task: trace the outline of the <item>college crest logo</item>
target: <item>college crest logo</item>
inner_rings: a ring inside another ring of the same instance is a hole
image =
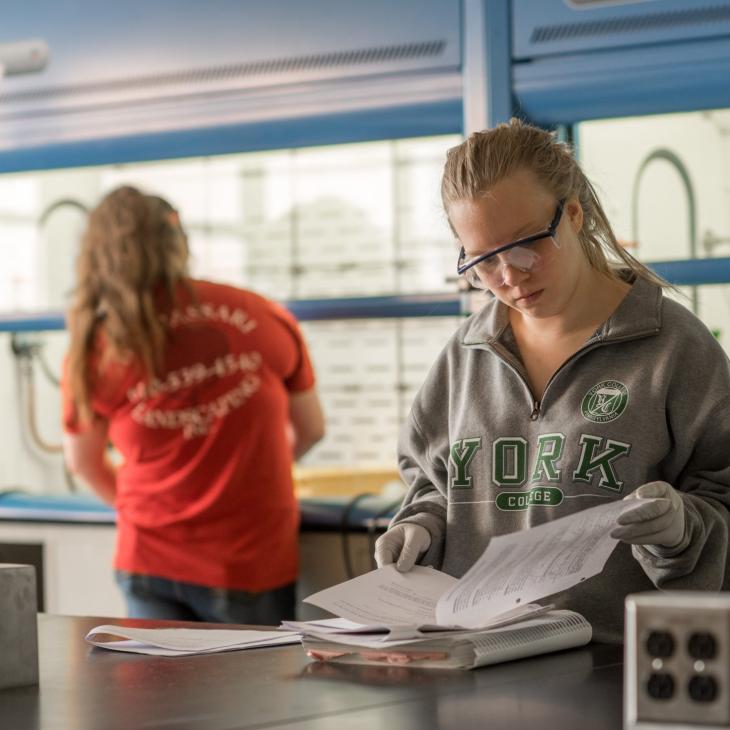
[[[581,405],[581,412],[586,420],[597,423],[604,423],[618,419],[624,412],[629,400],[628,388],[622,383],[614,380],[608,380],[597,384],[590,389],[583,398]]]

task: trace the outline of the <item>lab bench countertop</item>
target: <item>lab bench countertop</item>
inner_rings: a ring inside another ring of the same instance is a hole
[[[120,730],[156,728],[199,730],[296,728],[300,730],[342,730],[348,728],[389,728],[401,730],[469,730],[473,729],[614,730],[621,727],[622,685],[621,646],[594,645],[469,671],[327,664],[310,661],[299,645],[173,658],[146,656],[93,648],[84,642],[84,636],[92,627],[110,622],[133,626],[192,626],[186,623],[39,614],[40,686],[0,690],[1,726],[18,730]],[[221,628],[210,624],[191,624],[196,627]]]

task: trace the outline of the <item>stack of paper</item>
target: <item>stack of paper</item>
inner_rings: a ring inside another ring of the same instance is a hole
[[[395,664],[427,668],[471,668],[584,645],[591,640],[592,632],[590,624],[579,614],[569,611],[546,610],[539,615],[495,628],[478,630],[436,631],[425,633],[419,638],[401,639],[371,634],[317,633],[305,633],[302,642],[308,656],[316,660],[340,663]]]
[[[173,628],[155,629],[135,628],[111,625],[102,625],[94,628],[85,636],[86,641],[95,646],[112,650],[162,656],[182,656],[275,646],[300,642],[300,634],[290,631],[230,630]]]

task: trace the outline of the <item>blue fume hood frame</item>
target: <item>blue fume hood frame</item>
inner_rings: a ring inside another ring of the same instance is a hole
[[[213,4],[192,0],[130,0],[118,4],[86,0],[58,4],[57,0],[35,0],[32,8],[19,9],[2,20],[0,40],[42,36],[50,49],[50,63],[39,73],[3,79],[0,94],[0,172],[21,171],[152,160],[454,133],[461,131],[461,0],[369,0],[368,4],[355,0],[269,0],[265,3],[220,2]]]
[[[476,106],[472,93],[481,85],[489,90],[476,101],[483,105],[482,126],[502,121],[515,112],[543,125],[571,125],[581,120],[730,106],[730,0],[648,0],[610,4],[581,0],[461,0],[461,49],[464,95],[453,93],[421,103],[379,106],[376,99],[369,108],[337,113],[130,135],[0,151],[0,172],[46,169],[362,141],[471,131],[464,108]],[[284,302],[301,321],[354,318],[457,316],[465,311],[460,293],[441,295],[387,296]],[[684,286],[730,283],[730,258],[659,262],[649,265],[671,283]],[[31,313],[0,316],[0,331],[62,330],[66,326],[60,313]],[[433,2],[420,6],[424,12],[442,13],[447,6],[451,23],[456,0],[437,7]],[[315,13],[327,3],[314,2],[309,9]],[[450,60],[453,64],[454,33],[451,29]],[[201,7],[191,0],[183,0],[191,10]]]
[[[585,120],[730,107],[730,0],[632,0],[614,3],[586,0],[511,0],[511,59],[513,91],[517,112],[543,125],[571,124]]]

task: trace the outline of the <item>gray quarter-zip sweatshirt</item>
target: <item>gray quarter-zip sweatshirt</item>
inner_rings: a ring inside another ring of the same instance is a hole
[[[533,399],[509,322],[507,307],[494,299],[456,331],[438,358],[417,395],[399,441],[399,468],[409,490],[392,524],[407,521],[424,525],[432,535],[431,547],[420,561],[460,578],[485,550],[491,537],[524,529],[612,500],[620,500],[646,482],[663,479],[681,492],[686,514],[685,538],[675,549],[634,547],[620,542],[601,574],[550,599],[551,603],[580,612],[592,623],[596,641],[623,640],[623,601],[628,593],[652,589],[720,590],[728,587],[728,534],[730,520],[730,364],[722,348],[701,321],[680,304],[664,297],[660,288],[639,278],[612,316],[551,378],[539,403]]]

